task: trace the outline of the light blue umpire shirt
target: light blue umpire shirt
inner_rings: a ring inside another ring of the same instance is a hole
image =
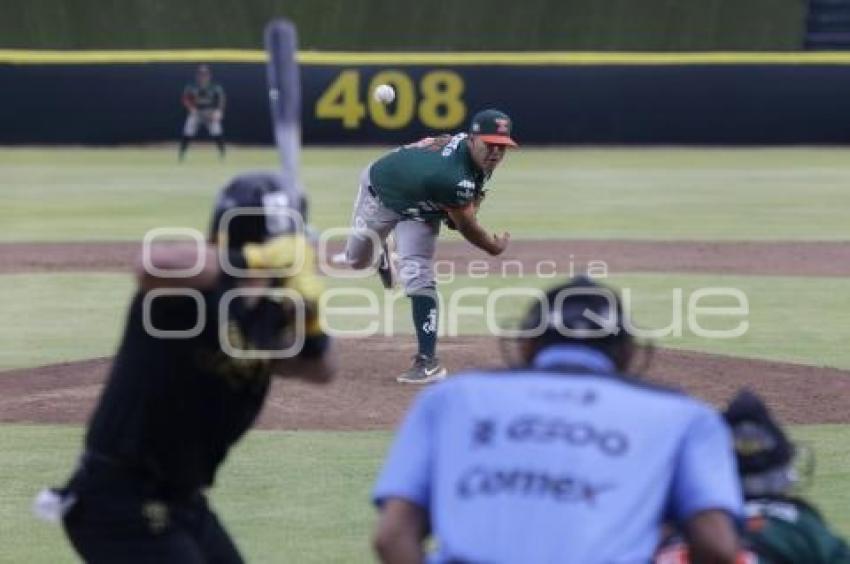
[[[402,423],[374,488],[373,500],[379,506],[389,498],[403,498],[425,509],[438,544],[430,562],[545,563],[629,563],[650,561],[659,540],[661,524],[666,518],[682,523],[704,509],[721,509],[738,518],[742,513],[742,499],[729,431],[719,414],[706,404],[681,393],[616,374],[609,357],[589,347],[560,345],[545,349],[536,357],[533,369],[465,373],[421,391]]]

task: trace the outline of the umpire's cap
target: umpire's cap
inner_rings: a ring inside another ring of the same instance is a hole
[[[259,171],[242,174],[235,177],[221,190],[214,208],[210,229],[210,241],[216,243],[223,243],[232,248],[240,248],[247,243],[264,241],[274,236],[301,231],[306,221],[307,205],[306,198],[280,175],[270,172]]]
[[[621,347],[632,341],[627,322],[619,296],[615,290],[584,276],[579,276],[546,292],[544,299],[534,301],[521,322],[521,328],[535,343],[538,350],[546,346],[563,343],[578,343],[594,347],[611,356]]]

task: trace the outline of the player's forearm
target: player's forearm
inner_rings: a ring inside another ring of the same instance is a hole
[[[215,247],[210,245],[202,247],[192,244],[164,244],[160,245],[152,245],[137,258],[135,270],[140,289],[144,291],[159,288],[191,288],[202,290],[213,288],[217,282],[221,272]]]
[[[380,562],[384,564],[420,564],[424,562],[424,555],[421,542],[412,531],[393,531],[397,534],[388,534],[385,532],[379,532],[373,540],[373,548]]]
[[[485,230],[481,225],[476,222],[470,222],[457,225],[458,230],[465,239],[477,247],[492,255],[498,255],[501,251],[496,244],[491,234]]]
[[[195,106],[191,96],[186,96],[184,95],[181,99],[181,101],[185,108],[190,112],[195,110]]]
[[[477,247],[492,255],[499,255],[504,249],[500,246],[498,241],[478,223],[476,216],[477,207],[471,203],[463,208],[447,208],[446,212],[449,218],[453,222],[459,233],[468,241]]]
[[[418,545],[415,546],[411,543],[390,543],[381,545],[375,545],[375,550],[381,563],[386,564],[420,564],[424,562],[424,556],[421,549]]]
[[[738,539],[731,520],[727,514],[720,510],[708,510],[698,514],[686,524],[686,531],[690,546],[692,562],[700,564],[734,564],[736,557],[738,545]]]
[[[373,547],[381,562],[385,564],[419,564],[424,562],[424,556],[423,543],[428,533],[428,521],[424,510],[414,503],[402,498],[390,498],[384,502],[373,538]]]
[[[175,288],[193,288],[202,290],[214,288],[223,270],[220,263],[219,250],[217,246],[210,244],[200,246],[186,243],[164,243],[152,245],[137,258],[135,271],[141,288],[145,290],[164,287]],[[303,243],[302,238],[288,237],[279,237],[264,243],[250,243],[241,249],[227,249],[227,260],[234,269],[281,269],[290,267],[298,256],[298,245]],[[306,256],[306,249],[301,256]]]

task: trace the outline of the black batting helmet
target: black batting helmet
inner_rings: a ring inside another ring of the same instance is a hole
[[[520,325],[523,336],[534,341],[538,350],[547,346],[563,343],[577,343],[594,347],[611,356],[617,349],[632,340],[619,296],[616,291],[585,276],[580,276],[547,291],[543,299],[534,301],[523,318]]]
[[[306,221],[307,206],[305,197],[296,189],[285,182],[281,176],[274,173],[261,171],[242,174],[232,179],[220,192],[214,209],[210,229],[210,241],[214,243],[223,243],[232,248],[240,248],[247,243],[258,243],[279,235],[301,231]],[[223,235],[227,243],[221,240]]]

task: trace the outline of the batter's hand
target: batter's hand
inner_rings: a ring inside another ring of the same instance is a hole
[[[502,254],[506,249],[510,241],[510,232],[505,232],[501,234],[501,237],[498,233],[493,235],[493,247],[490,253],[495,256]]]
[[[220,110],[214,110],[212,114],[212,120],[218,122],[222,121],[223,117],[223,112]]]
[[[287,269],[294,266],[303,266],[303,262],[308,253],[312,250],[306,239],[300,235],[282,235],[269,240],[263,243],[249,243],[244,246],[241,252],[247,269]]]

